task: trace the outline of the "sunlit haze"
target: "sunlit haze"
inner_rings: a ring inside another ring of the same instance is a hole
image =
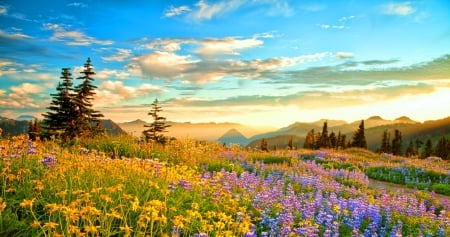
[[[56,1],[0,0],[0,116],[15,118],[21,115],[31,115],[41,118],[50,102],[61,74],[61,68],[69,67],[76,79],[87,58],[91,58],[95,73],[96,97],[93,105],[108,118],[120,123],[140,119],[149,121],[149,105],[157,98],[164,110],[162,115],[172,122],[234,122],[251,125],[285,126],[297,121],[315,121],[323,118],[344,120],[351,122],[377,115],[389,120],[405,115],[416,121],[438,119],[450,116],[450,2],[446,0],[410,1],[314,1],[279,0],[249,1],[244,0],[156,1],[143,0],[129,1]]]

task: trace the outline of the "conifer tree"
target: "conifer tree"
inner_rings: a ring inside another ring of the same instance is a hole
[[[268,152],[268,143],[266,139],[264,137],[261,141],[261,150],[264,151]]]
[[[425,147],[423,152],[422,155],[423,158],[426,158],[432,155],[432,142],[430,138],[428,138],[425,144]]]
[[[361,120],[361,122],[357,131],[355,131],[353,135],[353,139],[351,145],[353,147],[357,147],[367,149],[367,142],[365,137],[364,128],[364,120]]]
[[[340,130],[339,129],[337,140],[336,148],[339,149],[345,149],[347,147],[346,136],[345,134],[341,134]]]
[[[332,148],[336,148],[337,146],[337,139],[335,134],[334,131],[332,131],[329,136],[330,146]]]
[[[170,125],[166,124],[166,118],[159,115],[162,110],[163,112],[161,105],[160,107],[159,102],[156,98],[153,103],[151,105],[151,110],[147,113],[152,117],[153,121],[150,125],[144,125],[144,127],[148,128],[147,130],[143,131],[144,136],[147,141],[153,141],[161,144],[165,144],[167,142],[167,138],[161,133],[166,132],[166,128],[170,127]]]
[[[390,144],[390,134],[387,129],[385,129],[382,136],[382,140],[381,145],[379,149],[379,152],[382,153],[391,153]]]
[[[315,149],[316,140],[315,139],[315,132],[313,128],[312,130],[311,130],[307,133],[303,147],[303,148],[308,149]]]
[[[414,156],[416,155],[414,147],[414,144],[412,139],[410,139],[410,141],[405,153],[405,155],[409,157]]]
[[[59,82],[56,88],[57,92],[49,95],[53,97],[50,106],[46,108],[49,110],[46,114],[42,114],[44,118],[43,122],[44,136],[60,135],[64,139],[71,139],[74,135],[74,129],[76,114],[74,104],[72,99],[73,95],[73,84],[71,74],[69,68],[63,68],[61,74],[62,74],[60,78],[63,82]]]
[[[449,142],[444,135],[439,140],[437,144],[436,145],[434,153],[437,156],[442,158],[443,159],[447,159],[449,155],[448,145],[447,143]]]
[[[93,105],[92,101],[94,98],[96,86],[92,84],[94,80],[93,75],[95,75],[91,61],[89,57],[84,65],[84,69],[80,74],[84,74],[76,79],[82,80],[81,84],[77,85],[74,90],[75,91],[74,102],[76,106],[77,115],[76,118],[76,126],[78,135],[83,135],[96,134],[100,132],[99,129],[100,118],[105,116],[99,112],[93,109]]]
[[[293,150],[293,136],[291,136],[288,143],[289,150]]]
[[[402,155],[402,135],[401,133],[397,128],[394,133],[394,137],[392,141],[392,145],[391,147],[393,156],[394,155]]]
[[[330,141],[328,135],[327,121],[325,121],[323,125],[322,133],[321,134],[319,140],[319,148],[330,148]]]
[[[35,141],[39,138],[40,134],[41,127],[40,123],[36,117],[34,121],[30,120],[29,125],[28,135],[30,140]]]

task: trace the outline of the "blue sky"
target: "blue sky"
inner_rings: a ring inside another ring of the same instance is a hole
[[[297,121],[312,121],[324,118],[352,121],[378,115],[390,119],[405,115],[419,121],[450,116],[450,2],[445,0],[401,1],[306,1],[273,0],[127,1],[116,0],[94,1],[46,1],[0,1],[0,115],[13,118],[22,114],[39,115],[45,112],[60,76],[61,68],[70,67],[76,79],[81,67],[89,56],[96,72],[95,83],[98,87],[95,105],[105,116],[119,122],[137,119],[151,120],[147,115],[150,103],[157,97],[162,103],[165,117],[173,121],[211,122],[238,122],[246,124],[284,126]]]

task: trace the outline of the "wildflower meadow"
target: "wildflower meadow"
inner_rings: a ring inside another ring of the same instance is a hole
[[[127,136],[80,139],[66,145],[56,140],[32,142],[23,136],[0,140],[0,236],[246,236],[450,236],[449,188],[450,162],[440,160],[426,160],[389,156],[355,148],[341,151],[281,150],[266,152],[224,146],[214,143],[189,140],[174,140],[165,145],[139,142]],[[371,178],[401,184],[412,191],[408,192],[375,189],[370,186]]]

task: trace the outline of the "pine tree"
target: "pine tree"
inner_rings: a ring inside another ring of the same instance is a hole
[[[414,144],[412,139],[410,139],[410,141],[405,153],[406,156],[411,157],[416,155],[414,147]]]
[[[328,135],[327,121],[325,121],[323,125],[322,133],[321,133],[318,144],[319,148],[330,148],[330,141]]]
[[[263,138],[261,141],[261,150],[264,151],[268,152],[268,144],[267,140]]]
[[[382,153],[391,153],[390,144],[390,135],[387,129],[385,129],[383,133],[381,145],[379,149],[379,152]]]
[[[392,141],[392,145],[391,147],[393,156],[394,155],[402,155],[402,135],[401,133],[397,128],[394,133],[394,137]]]
[[[439,140],[437,144],[436,145],[434,153],[437,156],[442,158],[443,159],[447,159],[449,155],[448,145],[447,143],[449,142],[444,135]]]
[[[341,135],[340,129],[338,133],[337,140],[336,149],[345,149],[346,147],[346,135],[342,134]]]
[[[353,147],[357,147],[367,149],[367,142],[365,137],[364,128],[364,120],[361,120],[361,122],[357,131],[355,131],[353,135],[353,139],[351,145]]]
[[[428,138],[425,144],[425,147],[423,152],[422,155],[423,158],[426,158],[432,155],[432,142],[430,138]]]
[[[293,150],[293,136],[291,136],[288,143],[289,150]]]
[[[43,123],[44,135],[47,136],[53,136],[51,135],[60,136],[64,139],[69,139],[73,137],[75,132],[74,131],[75,120],[76,116],[74,104],[72,100],[73,92],[73,84],[71,74],[69,68],[62,68],[62,75],[60,78],[63,82],[59,82],[56,89],[58,93],[50,94],[53,98],[50,104],[50,106],[46,108],[49,110],[46,114],[42,114],[44,118]]]
[[[332,148],[336,148],[337,144],[337,139],[335,134],[334,131],[332,131],[329,136],[330,146]]]
[[[40,134],[40,127],[41,127],[40,123],[37,118],[34,121],[30,120],[29,125],[28,135],[30,140],[35,141],[39,138]]]
[[[422,141],[418,138],[416,138],[415,142],[416,148],[415,146],[415,151],[416,155],[419,155],[420,154],[420,150],[422,143],[423,145],[423,141]]]
[[[315,136],[315,132],[313,128],[312,130],[311,130],[307,133],[303,147],[303,148],[308,149],[315,149],[315,143],[316,145]]]
[[[93,76],[95,73],[91,64],[90,58],[89,57],[84,65],[84,70],[80,73],[84,75],[79,77],[78,76],[77,80],[82,80],[81,84],[77,85],[74,90],[75,91],[74,102],[76,106],[77,113],[75,126],[77,130],[77,135],[93,135],[97,134],[102,131],[98,129],[101,117],[105,117],[100,112],[93,109],[92,101],[94,98],[96,86],[92,84],[94,80]]]
[[[160,107],[159,102],[156,98],[153,103],[151,105],[151,110],[147,113],[152,117],[153,121],[150,125],[144,125],[144,127],[150,128],[144,131],[143,132],[144,136],[147,141],[153,141],[161,144],[165,144],[167,142],[167,138],[161,133],[166,132],[166,128],[170,127],[170,125],[166,124],[166,118],[159,115],[159,113],[163,111],[161,105]]]

